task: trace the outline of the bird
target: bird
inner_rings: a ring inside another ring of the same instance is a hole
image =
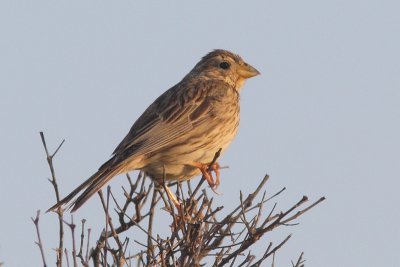
[[[65,197],[47,211],[53,211],[65,206],[73,212],[77,210],[115,176],[135,170],[143,171],[146,175],[158,183],[186,180],[202,174],[213,190],[219,185],[219,165],[217,161],[209,168],[217,151],[224,152],[237,134],[240,118],[240,92],[246,79],[259,75],[259,71],[244,61],[238,54],[222,49],[217,49],[206,54],[182,80],[159,96],[143,113],[132,126],[126,136],[115,149],[110,159],[100,166],[96,172]],[[216,179],[212,177],[211,171],[215,171]],[[167,194],[172,194],[166,186]]]

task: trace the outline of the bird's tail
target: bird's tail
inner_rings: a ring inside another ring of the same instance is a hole
[[[61,200],[56,204],[47,210],[47,212],[55,210],[62,206],[67,204],[80,192],[83,190],[85,191],[80,195],[68,205],[68,209],[72,208],[71,212],[73,212],[80,208],[88,199],[96,193],[110,180],[115,176],[122,172],[121,166],[113,167],[107,167],[103,165],[98,171],[85,181],[69,194]]]

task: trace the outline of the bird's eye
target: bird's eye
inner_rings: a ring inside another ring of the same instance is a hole
[[[220,68],[224,69],[228,69],[230,66],[230,64],[229,63],[224,61],[225,62],[222,62],[219,64]]]

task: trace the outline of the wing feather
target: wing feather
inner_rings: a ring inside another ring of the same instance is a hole
[[[229,85],[221,81],[207,80],[196,84],[189,84],[181,83],[170,89],[162,95],[151,105],[146,110],[131,128],[128,134],[112,153],[116,156],[123,155],[122,160],[127,160],[133,156],[137,156],[156,151],[161,148],[170,144],[175,140],[185,135],[194,128],[208,120],[207,116],[215,116],[212,106],[215,101],[221,100],[212,93],[216,91],[223,92],[230,89]],[[187,86],[194,86],[196,90],[189,90]],[[128,150],[130,155],[125,155]]]

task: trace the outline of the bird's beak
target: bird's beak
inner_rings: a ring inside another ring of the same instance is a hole
[[[249,78],[259,75],[260,73],[259,71],[250,65],[246,63],[244,65],[240,65],[237,71],[240,76],[246,79]]]

